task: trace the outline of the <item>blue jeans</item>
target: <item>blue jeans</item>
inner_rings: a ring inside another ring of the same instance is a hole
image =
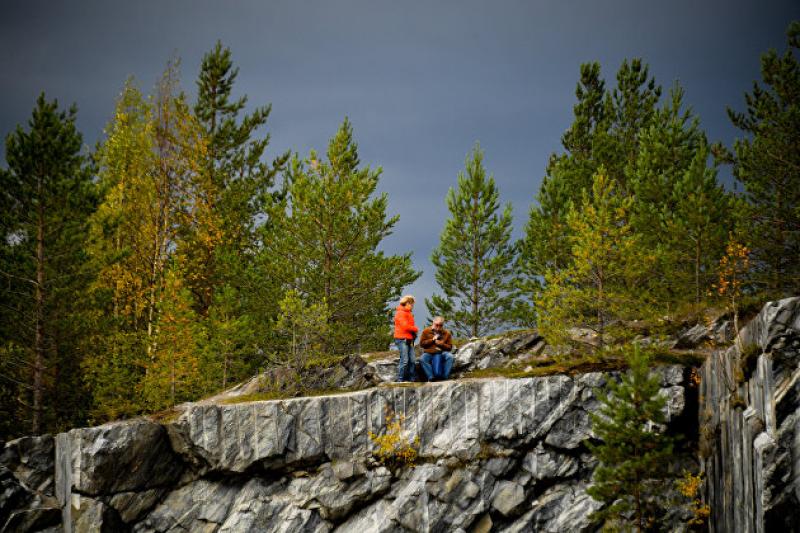
[[[407,381],[413,381],[415,376],[415,364],[414,349],[412,344],[409,344],[414,341],[403,339],[395,339],[395,343],[399,351],[399,356],[397,380],[398,382]],[[409,379],[405,379],[407,374],[411,376]]]
[[[451,353],[443,351],[435,354],[425,353],[421,356],[420,364],[429,381],[431,381],[435,378],[440,379],[448,379],[453,365],[453,357]],[[442,375],[434,375],[432,364],[433,357],[443,357],[444,359],[442,367]]]

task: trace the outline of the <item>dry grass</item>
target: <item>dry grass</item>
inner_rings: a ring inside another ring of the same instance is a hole
[[[620,370],[627,368],[624,358],[623,353],[630,346],[620,346],[599,355],[595,354],[576,355],[572,357],[561,357],[557,359],[549,359],[538,362],[538,365],[514,366],[475,370],[464,375],[464,378],[504,377],[509,379],[558,375],[573,375],[592,372],[602,372]],[[671,365],[700,366],[705,359],[706,353],[691,351],[660,350],[652,353],[653,363],[657,365]]]
[[[387,350],[387,351],[374,352],[360,355],[367,362],[372,362],[394,358],[397,358],[399,353],[396,351]]]
[[[325,389],[316,389],[302,390],[294,392],[280,391],[268,391],[249,394],[225,399],[219,402],[227,405],[234,404],[288,399],[309,397],[328,396],[340,395],[362,390],[357,388],[327,388]]]
[[[159,424],[168,424],[177,420],[183,412],[182,410],[173,407],[154,413],[148,415],[145,417]]]

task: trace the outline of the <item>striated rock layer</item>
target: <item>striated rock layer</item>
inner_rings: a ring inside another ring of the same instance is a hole
[[[600,505],[585,493],[596,463],[584,446],[592,436],[588,413],[599,407],[593,391],[613,375],[592,373],[574,377],[564,376],[518,379],[489,379],[454,381],[412,386],[382,387],[341,395],[234,404],[202,403],[184,405],[178,419],[162,424],[142,419],[70,431],[55,437],[55,494],[62,507],[64,531],[373,531],[466,531],[472,529],[502,531],[579,531],[589,529],[588,515]],[[376,462],[370,433],[384,432],[387,411],[403,415],[404,439],[419,446],[417,466],[390,469]],[[686,408],[683,367],[663,367],[662,394],[668,396],[668,415],[675,421]]]
[[[800,531],[800,298],[790,298],[767,304],[756,318],[741,331],[737,345],[724,351],[720,350],[707,359],[702,369],[700,393],[701,457],[706,476],[707,500],[711,508],[710,531],[730,533],[779,531],[784,532]]]

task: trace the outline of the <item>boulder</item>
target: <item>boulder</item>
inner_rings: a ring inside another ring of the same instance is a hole
[[[384,374],[377,371],[376,365],[367,362],[360,355],[350,354],[330,364],[322,365],[311,365],[299,371],[292,368],[284,367],[273,369],[255,376],[249,380],[205,400],[204,403],[217,403],[248,395],[257,394],[266,390],[283,392],[288,396],[302,396],[303,391],[335,389],[364,389],[388,380]]]
[[[17,480],[30,490],[42,494],[53,495],[54,439],[52,434],[32,437],[24,437],[7,442],[0,453],[0,466],[8,468]]]
[[[559,453],[553,450],[544,448],[540,442],[539,445],[525,456],[522,465],[523,469],[531,474],[534,479],[538,481],[572,477],[577,471],[579,467],[579,460],[572,456]]]
[[[503,481],[498,483],[492,496],[492,507],[505,516],[512,514],[525,500],[525,492],[522,486],[513,482]]]
[[[712,334],[709,327],[703,324],[698,323],[680,335],[674,343],[672,348],[679,349],[691,349],[699,347],[702,344],[711,340]]]
[[[33,437],[25,437],[7,442],[0,453],[0,530],[20,532],[38,531],[61,524],[61,509],[54,495],[53,469],[54,465],[54,444],[53,437],[48,435]]]
[[[184,469],[183,461],[173,451],[167,436],[167,432],[163,425],[144,419],[136,419],[127,421],[115,422],[92,428],[78,429],[58,435],[56,442],[57,454],[61,454],[69,463],[71,486],[64,489],[78,491],[83,494],[93,496],[122,492],[140,491],[171,485],[179,479]],[[56,483],[68,481],[56,470]]]
[[[530,510],[509,526],[500,531],[519,533],[530,531],[553,533],[560,533],[566,531],[583,532],[592,530],[590,519],[591,513],[599,509],[602,505],[585,493],[586,483],[556,485],[548,489],[531,503]]]

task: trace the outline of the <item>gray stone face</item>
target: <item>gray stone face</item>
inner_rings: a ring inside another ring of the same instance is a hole
[[[525,492],[523,487],[515,482],[501,481],[496,485],[495,490],[492,496],[492,507],[505,516],[509,515],[521,505],[525,500]]]
[[[128,524],[137,522],[145,513],[151,509],[168,490],[164,488],[152,489],[139,492],[122,492],[112,495],[109,500],[109,505],[115,509],[119,514],[122,521]]]
[[[336,477],[334,470],[328,463],[319,468],[317,476],[292,479],[286,488],[287,497],[298,506],[304,508],[316,508],[323,519],[330,520],[338,520],[348,515],[352,509],[387,492],[390,488],[392,475],[386,468],[381,467],[371,470],[360,476],[352,476],[346,481],[341,480]]]
[[[340,395],[235,404],[206,402],[182,405],[182,415],[165,427],[142,419],[67,432],[56,439],[56,491],[64,507],[64,518],[74,531],[85,531],[90,518],[102,524],[125,524],[135,531],[398,531],[402,530],[467,531],[486,517],[498,528],[562,527],[592,506],[582,491],[595,465],[584,444],[592,435],[588,414],[599,407],[593,392],[616,375],[593,373],[581,375],[517,379],[476,379],[397,387],[381,387]],[[418,466],[390,469],[375,462],[373,435],[385,432],[388,412],[403,418],[402,439],[419,450]],[[663,393],[672,399],[669,415],[681,416],[683,369],[663,369]]]
[[[592,436],[587,414],[598,407],[593,390],[618,376],[594,373],[574,377],[564,376],[518,379],[477,379],[398,387],[380,387],[341,395],[234,404],[207,401],[181,406],[181,416],[164,426],[145,420],[133,420],[59,434],[55,446],[55,492],[59,503],[34,502],[7,468],[3,487],[20,510],[17,521],[46,523],[60,507],[65,531],[114,531],[122,528],[139,532],[196,531],[466,531],[492,524],[492,528],[528,527],[532,524],[567,524],[570,505],[585,510],[574,488],[553,493],[554,488],[588,482],[594,461],[583,443]],[[377,463],[373,453],[377,447],[369,435],[385,433],[387,412],[403,417],[403,440],[419,450],[418,466],[391,469]],[[682,389],[682,370],[665,369],[663,394],[676,398],[671,416],[679,416],[685,403],[677,399]],[[539,341],[531,336],[508,340],[492,339],[492,350],[516,354]],[[29,513],[37,508],[43,519]]]
[[[32,491],[53,496],[54,440],[51,434],[33,437],[24,437],[7,442],[0,453],[0,466],[7,468],[19,482]]]
[[[593,391],[620,377],[618,373],[593,373],[517,379],[472,379],[400,386],[382,386],[340,395],[233,404],[213,399],[181,406],[179,418],[164,425],[140,419],[69,431],[52,438],[21,439],[7,443],[0,453],[0,526],[9,531],[135,531],[139,532],[338,531],[366,532],[423,531],[592,531],[588,516],[601,505],[585,493],[597,462],[585,445],[592,435],[589,415],[600,407]],[[712,531],[797,531],[800,514],[800,297],[770,304],[739,335],[747,357],[743,362],[735,348],[713,354],[702,369],[700,379],[701,442]],[[458,351],[460,369],[516,363],[541,352],[541,341],[534,333],[470,342]],[[377,447],[370,435],[384,434],[389,411],[403,418],[401,439],[418,450],[416,466],[382,465],[373,454]],[[668,421],[685,420],[690,403],[685,380],[689,369],[675,366],[658,368]],[[357,375],[380,375],[373,365],[351,361]],[[707,329],[712,337],[727,334],[723,320]],[[233,398],[248,388],[245,384],[224,393]]]
[[[529,527],[528,531],[542,531],[555,533],[565,531],[586,531],[590,529],[590,514],[601,507],[600,503],[596,501],[585,493],[586,483],[559,485],[549,489],[532,503],[531,511],[516,523],[517,527],[522,526]],[[520,532],[526,529],[515,529]]]
[[[0,531],[39,531],[61,523],[61,509],[54,495],[54,444],[53,437],[49,435],[34,437],[25,437],[7,442],[0,452]]]
[[[172,484],[182,475],[183,463],[175,454],[170,445],[165,428],[159,424],[141,419],[110,423],[98,427],[74,430],[62,435],[60,443],[67,445],[69,452],[67,459],[71,470],[72,490],[88,495],[96,496],[120,492],[138,491]]]
[[[236,497],[243,488],[237,483],[227,482],[215,482],[204,480],[199,480],[171,492],[146,518],[134,526],[134,531],[165,531],[178,530],[193,531],[204,528],[207,524],[215,524],[217,528],[225,521]],[[251,494],[262,488],[259,484],[257,487],[249,486],[248,489]]]
[[[540,443],[535,449],[525,455],[522,465],[523,469],[531,474],[533,478],[538,481],[559,478],[568,478],[572,476],[577,472],[580,460],[568,455],[564,455],[549,449],[545,449]]]
[[[800,531],[800,383],[800,298],[790,298],[770,303],[740,332],[738,345],[742,347],[746,357],[742,357],[737,346],[715,352],[705,363],[700,374],[701,449],[706,451],[701,458],[707,481],[706,494],[712,513],[710,523],[712,531],[739,532]]]
[[[164,425],[140,419],[71,431],[51,439],[25,439],[6,444],[0,454],[0,517],[13,517],[12,530],[48,530],[61,516],[65,531],[358,531],[526,531],[591,531],[587,518],[600,505],[585,493],[596,463],[585,445],[592,436],[589,415],[599,407],[593,391],[619,376],[611,372],[518,379],[472,379],[404,386],[382,386],[340,395],[224,405],[219,398],[181,406],[179,418]],[[800,522],[800,420],[797,413],[800,400],[800,298],[772,303],[740,333],[741,343],[752,358],[742,363],[734,351],[717,352],[702,369],[699,392],[709,455],[703,458],[714,531],[793,531]],[[457,368],[462,371],[485,365],[515,364],[542,353],[542,341],[532,333],[508,338],[475,340],[457,351]],[[388,410],[403,416],[403,439],[419,450],[416,468],[378,464],[370,434],[383,434]],[[687,368],[659,367],[667,419],[675,421],[687,411]],[[353,361],[354,376],[393,379],[394,366]],[[703,333],[717,342],[729,333],[729,322],[720,319]],[[225,393],[232,398],[247,390],[246,384]],[[693,342],[705,342],[699,329]]]

